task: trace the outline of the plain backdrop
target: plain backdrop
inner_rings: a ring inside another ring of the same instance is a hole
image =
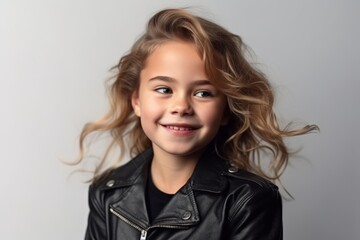
[[[82,174],[70,175],[75,168],[64,165],[60,160],[73,160],[77,155],[77,142],[80,131],[84,124],[101,116],[107,109],[104,81],[110,77],[109,70],[128,49],[142,32],[149,17],[158,10],[168,7],[193,7],[194,12],[211,19],[240,35],[256,54],[256,63],[270,78],[277,95],[275,108],[282,123],[292,120],[301,123],[317,123],[322,132],[287,140],[293,149],[302,148],[301,152],[293,158],[283,178],[284,184],[294,197],[294,201],[284,201],[284,227],[285,239],[296,240],[323,240],[334,239],[355,240],[360,238],[360,189],[359,185],[360,163],[360,96],[360,47],[360,1],[306,0],[223,1],[207,0],[178,1],[64,0],[0,0],[0,168],[0,239],[55,240],[68,240],[83,239],[88,214],[86,177]]]

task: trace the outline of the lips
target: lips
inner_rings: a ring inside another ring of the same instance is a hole
[[[167,128],[178,131],[190,131],[194,129],[190,127],[185,127],[171,126],[164,126]]]
[[[167,129],[172,131],[187,132],[193,131],[199,129],[199,127],[197,126],[185,124],[160,124]]]

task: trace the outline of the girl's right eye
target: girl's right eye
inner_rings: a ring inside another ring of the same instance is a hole
[[[172,92],[172,90],[170,88],[166,87],[159,87],[154,90],[157,92],[163,94],[171,94]]]

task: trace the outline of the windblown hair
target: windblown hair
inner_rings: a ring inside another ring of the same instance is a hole
[[[113,167],[119,166],[125,152],[129,150],[130,156],[135,156],[151,146],[151,143],[143,131],[139,120],[134,113],[131,103],[132,94],[139,88],[140,72],[145,66],[147,57],[159,46],[165,42],[175,40],[193,43],[196,47],[205,64],[205,70],[212,84],[226,96],[228,105],[225,114],[229,114],[229,120],[226,126],[221,127],[218,134],[214,140],[218,154],[238,168],[253,172],[270,180],[278,180],[287,164],[289,157],[289,152],[282,138],[308,133],[318,128],[314,125],[307,125],[301,128],[293,130],[281,129],[277,121],[273,110],[274,98],[273,91],[267,78],[246,60],[245,55],[247,50],[240,37],[228,31],[222,27],[208,20],[195,16],[183,9],[166,9],[155,14],[149,21],[145,32],[135,43],[128,54],[124,55],[113,69],[117,75],[110,81],[109,96],[111,108],[103,118],[85,125],[80,137],[80,153],[79,162],[85,158],[85,140],[93,133],[101,133],[110,132],[112,139],[102,159],[95,169],[94,179],[105,174],[103,169],[109,153],[113,148],[120,147],[119,161],[115,162]],[[270,171],[264,170],[258,155],[264,150],[270,150]]]

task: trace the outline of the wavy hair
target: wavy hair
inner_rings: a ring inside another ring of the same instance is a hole
[[[143,131],[139,120],[135,115],[131,103],[132,93],[138,89],[141,70],[145,67],[147,57],[162,43],[173,40],[179,40],[193,43],[196,47],[205,64],[205,70],[212,84],[226,96],[228,105],[226,112],[229,116],[229,123],[225,126],[221,127],[215,139],[217,153],[224,159],[228,159],[233,166],[249,171],[271,180],[278,180],[287,165],[290,154],[283,140],[284,137],[294,136],[304,134],[318,129],[316,125],[307,125],[303,127],[291,130],[280,128],[273,110],[274,96],[270,83],[262,73],[249,63],[245,57],[247,49],[241,38],[209,20],[196,16],[183,9],[165,9],[155,14],[148,22],[145,33],[136,41],[128,53],[122,57],[117,65],[112,69],[116,71],[115,77],[110,80],[109,91],[110,109],[106,115],[99,120],[86,124],[81,133],[79,142],[80,148],[80,156],[77,164],[85,158],[85,140],[93,133],[102,133],[109,132],[112,137],[104,155],[94,171],[94,180],[105,174],[104,170],[105,162],[111,150],[118,147],[120,151],[119,159],[109,169],[119,166],[125,152],[129,152],[131,156],[135,156],[151,146],[151,143]],[[259,156],[263,150],[270,150],[270,169],[265,170],[262,166],[262,162]]]

